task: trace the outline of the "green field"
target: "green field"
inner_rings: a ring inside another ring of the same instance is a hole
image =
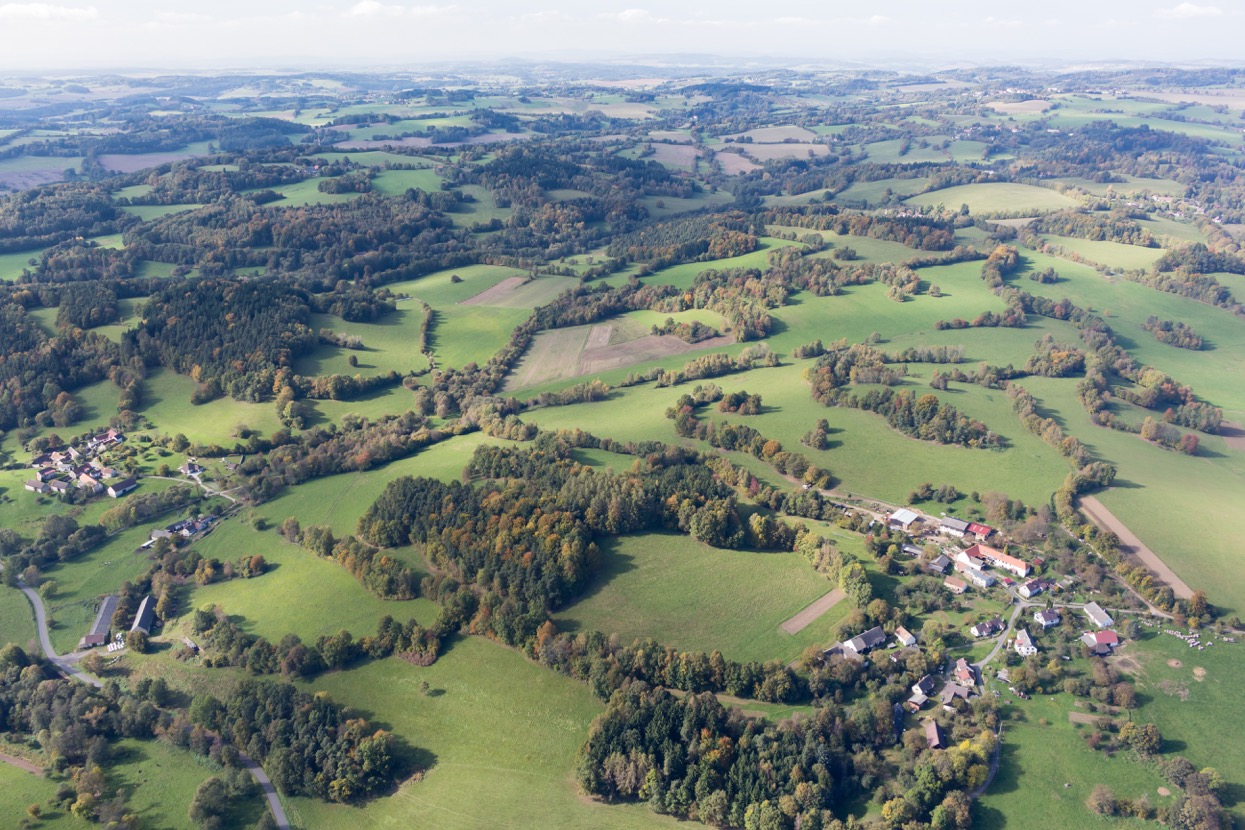
[[[307,686],[311,690],[328,692],[333,699],[372,715],[419,750],[413,761],[428,770],[421,780],[405,781],[394,794],[358,807],[328,804],[304,798],[289,799],[291,817],[299,826],[327,830],[366,827],[387,828],[434,827],[452,830],[486,827],[603,830],[679,826],[675,820],[652,813],[644,804],[609,806],[591,802],[578,795],[573,773],[576,753],[585,739],[590,722],[603,708],[583,684],[557,675],[494,643],[475,637],[459,640],[431,667],[419,669],[395,658],[323,676]],[[426,681],[434,692],[424,696],[417,688]]]
[[[1149,270],[1165,252],[1162,248],[1150,248],[1107,241],[1096,241],[1048,234],[1041,237],[1043,241],[1056,245],[1082,257],[1092,263],[1130,270],[1136,269]]]
[[[604,564],[596,580],[581,600],[555,616],[561,629],[599,631],[619,634],[624,643],[639,637],[650,637],[679,649],[709,652],[718,649],[728,658],[743,661],[794,660],[807,645],[833,642],[836,623],[851,609],[844,600],[795,636],[780,630],[780,624],[834,587],[798,554],[723,550],[711,548],[684,535],[655,534],[619,538],[603,546]]]
[[[927,176],[901,179],[896,178],[854,183],[834,196],[836,202],[845,203],[863,202],[867,205],[875,205],[883,202],[891,195],[901,198],[910,196],[923,190],[928,186],[930,180]]]
[[[0,644],[15,643],[25,648],[37,638],[32,609],[28,599],[17,589],[4,586],[0,588]]]
[[[150,221],[162,218],[166,216],[197,209],[204,206],[200,204],[180,204],[176,205],[132,205],[123,207],[122,209],[137,216],[144,221]]]
[[[1078,202],[1051,189],[1005,181],[957,186],[920,194],[907,199],[905,203],[916,206],[933,206],[942,205],[951,210],[955,210],[966,203],[974,214],[1019,213],[1036,213],[1078,207]]]
[[[66,830],[83,827],[82,821],[72,816],[66,811],[48,806],[54,800],[57,787],[56,782],[6,764],[0,764],[0,813],[16,827],[19,820],[26,816],[26,810],[29,805],[37,803],[41,806],[41,819],[36,826],[50,830]]]
[[[272,403],[249,403],[226,397],[196,406],[189,401],[196,387],[194,380],[165,369],[151,371],[143,385],[142,407],[139,411],[154,423],[157,430],[171,434],[184,433],[195,442],[218,442],[225,446],[232,446],[237,440],[234,436],[236,425],[243,424],[263,434],[271,434],[282,427]]]
[[[393,371],[404,374],[428,368],[427,358],[419,351],[419,339],[423,318],[422,306],[416,300],[399,300],[396,309],[374,323],[352,323],[328,314],[313,313],[310,325],[313,330],[330,329],[340,335],[356,336],[362,339],[365,349],[351,350],[329,344],[320,344],[311,354],[302,356],[293,362],[296,373],[309,376],[321,376],[334,374],[371,376]],[[350,366],[348,360],[353,356],[357,361],[357,367]]]
[[[428,626],[436,616],[436,607],[426,599],[403,602],[378,600],[337,562],[317,555],[280,537],[274,528],[260,532],[232,518],[195,545],[201,555],[235,563],[241,557],[261,553],[273,569],[257,578],[231,580],[195,588],[188,599],[188,608],[209,608],[219,605],[229,616],[239,618],[246,629],[278,643],[286,634],[295,633],[310,643],[319,635],[333,634],[345,628],[357,637],[375,633],[377,622],[387,614],[403,622],[413,617]]]
[[[36,249],[27,251],[0,254],[0,281],[12,281],[19,277],[23,271],[31,267],[30,260],[39,260],[42,255],[42,249]]]

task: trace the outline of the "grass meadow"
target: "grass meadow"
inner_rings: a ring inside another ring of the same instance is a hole
[[[908,198],[905,203],[916,206],[932,206],[943,205],[950,209],[956,209],[962,204],[968,204],[973,214],[985,214],[1020,211],[1037,213],[1075,207],[1079,205],[1077,201],[1052,189],[1023,184],[1006,182],[991,182],[957,186],[928,192]]]
[[[594,630],[619,634],[624,643],[640,637],[650,637],[679,649],[710,652],[719,649],[727,658],[743,661],[794,660],[806,646],[834,640],[835,625],[851,608],[843,601],[795,636],[780,630],[781,623],[836,586],[814,571],[805,558],[793,553],[720,550],[680,534],[648,534],[609,540],[603,548],[604,562],[596,581],[577,602],[554,617],[562,630]]]
[[[447,830],[475,830],[483,826],[513,829],[557,827],[572,830],[628,830],[680,826],[674,819],[653,814],[644,804],[604,805],[580,797],[574,779],[575,755],[587,736],[591,720],[604,709],[583,684],[555,674],[492,642],[473,637],[459,640],[432,666],[420,669],[394,658],[322,676],[306,686],[310,690],[328,692],[334,700],[347,704],[418,748],[412,760],[426,771],[422,778],[406,780],[393,795],[359,806],[332,805],[303,798],[288,799],[291,817],[299,826],[335,830],[365,826],[379,828],[435,827]],[[421,681],[430,684],[431,694],[419,692]]]
[[[15,643],[25,648],[36,640],[37,635],[33,615],[33,610],[27,597],[17,589],[0,585],[0,644]],[[34,651],[39,652],[37,646]]]

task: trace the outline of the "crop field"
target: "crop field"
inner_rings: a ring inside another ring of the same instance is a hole
[[[521,277],[511,277],[471,298],[459,302],[461,306],[483,305],[495,308],[518,309],[530,310],[550,302],[565,291],[578,287],[578,280],[566,277],[550,276],[543,276],[532,279]]]
[[[797,634],[789,634],[779,628],[785,620],[835,587],[798,554],[713,549],[684,535],[654,534],[616,538],[603,547],[604,564],[596,582],[588,588],[582,599],[554,617],[561,630],[595,630],[618,633],[624,642],[647,636],[683,650],[720,651],[728,658],[741,661],[794,660],[807,645],[833,641],[835,626],[851,606],[841,602]]]
[[[793,142],[812,142],[816,137],[816,133],[804,127],[789,125],[783,126],[761,127],[728,137],[738,141],[742,138],[747,138],[757,144]]]
[[[725,347],[734,343],[730,336],[715,337],[696,343],[689,343],[673,335],[656,335],[647,333],[648,327],[630,313],[611,322],[544,331],[538,334],[507,380],[506,391],[513,390],[561,379],[590,375],[692,352]],[[721,325],[720,315],[703,310],[693,310],[669,315],[635,312],[654,319],[650,326],[670,317],[679,323],[697,320],[710,325]]]
[[[825,156],[830,153],[830,148],[824,144],[799,143],[763,144],[740,144],[747,155],[762,163],[773,160],[789,158],[804,159]]]
[[[700,150],[689,145],[681,144],[653,143],[653,153],[647,157],[659,163],[671,168],[683,170],[694,170],[701,154]]]
[[[761,168],[756,162],[752,161],[740,153],[718,151],[713,158],[721,167],[723,172],[729,175],[740,175]]]
[[[917,195],[906,200],[907,204],[918,206],[930,206],[943,205],[953,210],[962,204],[968,204],[973,214],[986,214],[1006,212],[1042,212],[1077,207],[1079,202],[1051,189],[1023,184],[998,182],[956,186]]]
[[[303,798],[290,799],[292,818],[302,826],[338,830],[363,826],[391,828],[428,825],[449,830],[474,830],[484,825],[520,830],[555,827],[579,830],[630,830],[679,827],[674,819],[654,814],[645,804],[604,805],[580,797],[574,779],[575,757],[592,720],[603,708],[584,685],[529,662],[519,654],[477,637],[458,640],[432,667],[418,668],[394,658],[319,677],[308,689],[328,692],[335,700],[380,718],[384,726],[421,749],[413,760],[428,770],[420,780],[403,782],[395,794],[357,807],[327,804]],[[420,694],[419,683],[427,681],[433,693]]]
[[[942,150],[932,146],[921,147],[917,142],[908,142],[902,138],[864,144],[864,149],[871,161],[881,164],[915,164],[937,162],[942,162],[948,160],[948,154]],[[911,144],[906,151],[902,146],[906,143]]]
[[[0,186],[16,189],[23,189],[54,182],[63,181],[66,169],[78,170],[83,162],[83,157],[45,157],[21,155],[0,160]]]
[[[129,173],[198,156],[207,154],[209,141],[188,145],[185,149],[177,151],[130,154],[101,154],[98,158],[99,162],[105,169],[116,172]]]

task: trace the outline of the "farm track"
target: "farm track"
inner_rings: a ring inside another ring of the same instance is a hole
[[[1147,546],[1117,518],[1094,496],[1086,496],[1080,499],[1080,507],[1096,526],[1116,534],[1120,541],[1121,550],[1135,556],[1147,567],[1158,575],[1161,580],[1171,587],[1177,598],[1187,599],[1192,596],[1193,590],[1154,552]]]
[[[788,634],[796,634],[822,616],[846,596],[841,588],[835,588],[806,607],[781,624],[780,628]]]
[[[44,777],[45,773],[43,769],[36,765],[24,759],[9,755],[4,753],[0,753],[0,763],[4,763],[31,773],[40,777]]]

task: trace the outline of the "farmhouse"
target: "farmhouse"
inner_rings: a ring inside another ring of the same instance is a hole
[[[843,643],[844,648],[858,655],[864,654],[885,642],[886,634],[880,626],[876,626]]]
[[[1059,624],[1062,620],[1058,609],[1051,609],[1042,609],[1034,613],[1033,617],[1035,622],[1041,626],[1044,630]]]
[[[926,674],[916,683],[911,688],[914,694],[928,695],[933,693],[936,683],[935,679],[930,675]]]
[[[974,637],[983,638],[992,636],[1004,630],[1005,625],[1002,619],[997,617],[990,620],[979,623],[969,628]]]
[[[908,531],[914,524],[920,520],[920,516],[911,510],[905,508],[896,511],[889,517],[889,526],[893,529]]]
[[[956,559],[954,567],[955,571],[966,577],[971,582],[981,588],[987,588],[993,585],[995,581],[994,576],[981,569],[981,562],[972,558],[961,552]]]
[[[155,601],[151,595],[147,595],[141,602],[130,630],[133,631],[141,631],[149,635],[155,621]]]
[[[1090,620],[1097,628],[1102,629],[1108,628],[1114,624],[1114,620],[1095,602],[1090,602],[1083,609]]]
[[[937,723],[933,719],[924,721],[924,730],[929,749],[943,749],[944,745],[941,731]]]
[[[1028,564],[1017,558],[982,544],[975,544],[965,551],[970,556],[981,559],[991,566],[1010,571],[1020,577],[1026,577],[1031,569]]]
[[[944,581],[944,586],[954,594],[964,594],[967,588],[967,584],[962,580],[948,576]]]
[[[959,683],[970,686],[976,685],[977,676],[973,667],[964,657],[957,660],[954,672],[954,676]]]
[[[968,530],[969,523],[965,521],[951,517],[944,517],[940,523],[940,532],[957,538],[962,538]]]
[[[136,480],[132,477],[128,477],[112,484],[107,489],[107,494],[113,498],[117,498],[135,489],[138,485]]]
[[[64,494],[70,491],[71,487],[70,483],[62,479],[53,479],[47,483],[48,488],[52,491],[59,494]]]
[[[951,560],[943,554],[939,554],[935,559],[928,563],[927,568],[932,572],[944,575],[951,564]]]
[[[946,684],[941,693],[941,699],[944,709],[951,711],[955,711],[954,704],[958,701],[967,702],[972,695],[972,691],[968,688],[953,682]]]
[[[1018,590],[1022,597],[1027,598],[1031,598],[1041,593],[1047,588],[1048,584],[1045,580],[1039,578],[1027,581],[1020,586]]]
[[[57,470],[53,467],[44,467],[38,470],[36,477],[40,482],[45,482],[57,476]]]
[[[1018,630],[1014,645],[1014,650],[1021,656],[1029,656],[1036,655],[1038,651],[1030,636],[1026,630]]]
[[[924,550],[918,546],[910,544],[904,544],[901,548],[902,552],[908,556],[917,557],[921,556]]]
[[[915,645],[917,641],[915,637],[905,628],[900,626],[895,629],[895,636],[898,643],[904,647],[910,647]]]
[[[38,480],[28,480],[23,484],[26,490],[40,494],[45,494],[50,491],[48,485]]]
[[[188,460],[187,462],[178,468],[178,471],[184,475],[191,476],[195,476],[200,474],[206,469],[192,460]]]
[[[88,648],[103,645],[108,639],[113,616],[116,611],[118,596],[111,595],[104,598],[101,603],[94,622],[88,633],[79,642],[79,648]]]
[[[99,480],[89,473],[83,472],[78,475],[77,480],[78,487],[94,494],[102,492],[103,486]]]

